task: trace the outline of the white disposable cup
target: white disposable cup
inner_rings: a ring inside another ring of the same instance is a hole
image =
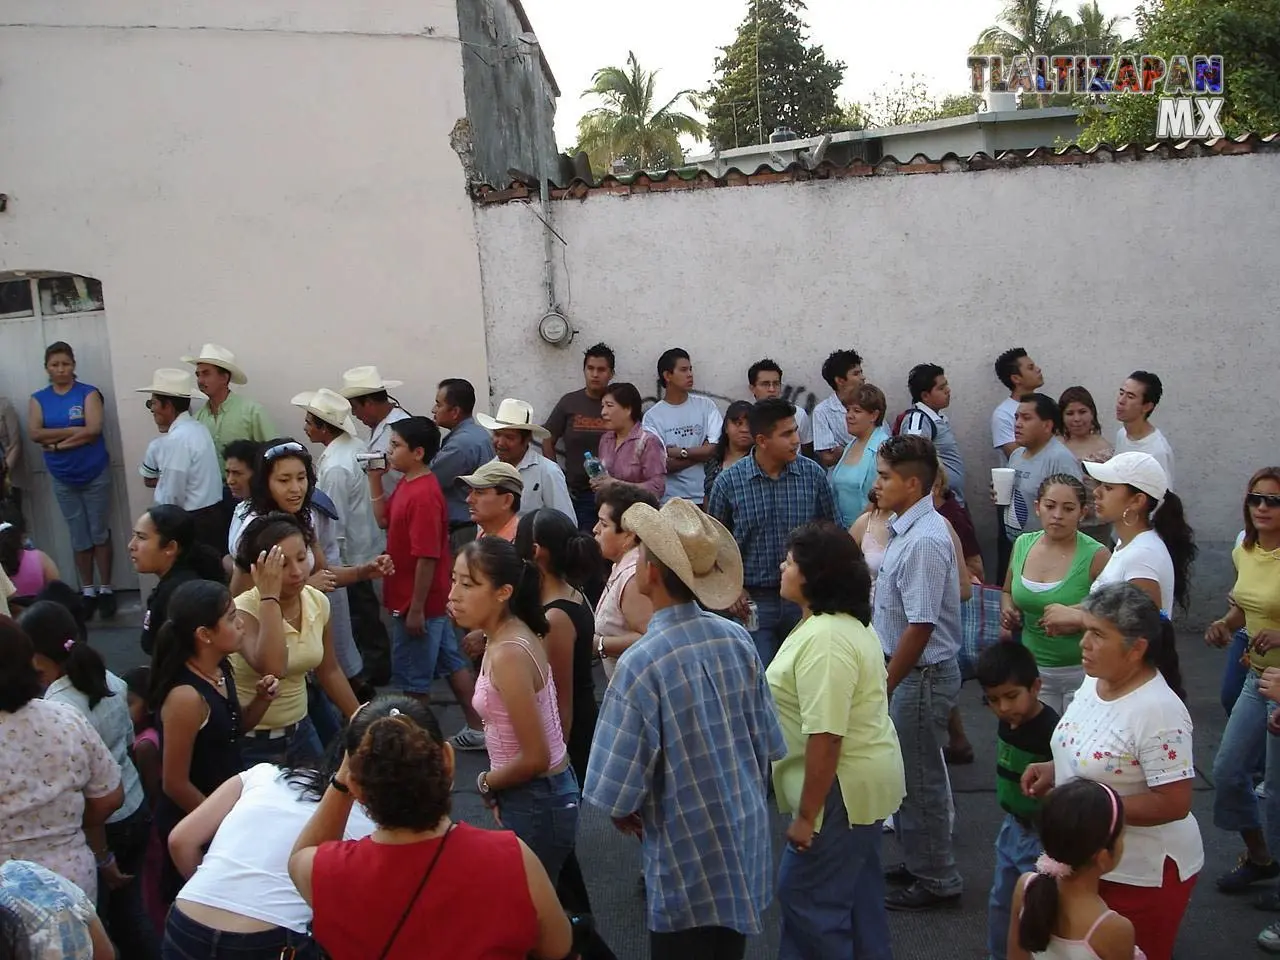
[[[995,493],[997,506],[1005,506],[1011,504],[1016,476],[1016,470],[1011,467],[991,468],[991,480]]]

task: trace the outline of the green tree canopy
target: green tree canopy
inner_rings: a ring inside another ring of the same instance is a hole
[[[976,112],[980,97],[967,94],[950,94],[940,100],[932,95],[924,79],[917,74],[900,77],[874,91],[865,102],[847,104],[843,107],[840,129],[853,130],[880,128],[921,123],[933,120],[970,115]]]
[[[997,19],[997,23],[984,29],[970,50],[976,55],[1001,55],[1006,56],[1064,53],[1071,42],[1074,23],[1069,16],[1057,10],[1055,0],[1007,0]]]
[[[704,126],[693,116],[678,109],[684,100],[695,110],[701,107],[695,90],[681,90],[660,106],[656,95],[657,70],[645,71],[631,52],[624,67],[610,66],[601,68],[594,74],[592,86],[582,93],[584,97],[597,97],[603,103],[580,118],[578,126],[579,143],[576,149],[588,153],[593,171],[607,174],[615,160],[622,160],[633,170],[677,167],[684,162],[679,139],[683,134],[699,140],[705,136]]]
[[[801,137],[817,136],[840,126],[841,113],[836,93],[844,78],[845,63],[827,59],[822,46],[806,44],[806,26],[799,16],[806,6],[801,0],[750,0],[750,6],[731,46],[723,47],[715,63],[715,78],[706,94],[709,139],[723,150],[764,141],[776,127],[788,127]]]

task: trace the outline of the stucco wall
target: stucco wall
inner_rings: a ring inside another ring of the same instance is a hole
[[[452,0],[392,0],[372,5],[320,0],[290,5],[243,0],[47,4],[14,1],[5,5],[5,21],[50,25],[0,28],[0,190],[10,196],[8,212],[0,215],[0,271],[49,269],[97,277],[104,283],[118,419],[130,475],[156,429],[132,389],[208,339],[235,350],[251,380],[244,392],[265,402],[282,427],[301,434],[301,413],[287,404],[294,392],[336,383],[345,367],[375,363],[389,376],[410,382],[398,395],[411,409],[429,411],[437,379],[456,374],[484,381],[485,359],[475,228],[461,165],[450,145],[450,131],[465,111],[457,15]],[[130,489],[135,510],[149,499],[137,483]]]
[[[1230,572],[1224,549],[1239,528],[1242,487],[1254,468],[1280,459],[1271,423],[1279,395],[1272,349],[1280,278],[1275,268],[1278,156],[1252,156],[869,178],[557,202],[553,222],[569,246],[556,245],[555,263],[562,300],[566,295],[565,258],[572,295],[567,311],[581,332],[567,351],[546,346],[537,338],[542,262],[541,225],[527,204],[477,208],[493,397],[522,396],[543,416],[561,392],[580,386],[581,350],[603,338],[619,353],[618,375],[653,395],[656,356],[674,344],[692,352],[698,388],[728,398],[746,395],[746,366],[766,354],[778,360],[801,395],[826,396],[818,369],[829,350],[850,345],[862,352],[870,379],[887,391],[894,412],[906,406],[905,374],[917,361],[941,362],[953,387],[952,417],[969,467],[971,502],[984,502],[984,473],[994,462],[989,433],[989,412],[1006,395],[992,373],[993,357],[1008,346],[1024,345],[1045,369],[1052,395],[1077,382],[1092,389],[1110,434],[1116,388],[1133,368],[1153,369],[1163,377],[1167,396],[1154,417],[1177,450],[1177,481],[1205,554],[1197,572],[1201,593],[1217,590]],[[993,511],[980,509],[976,518],[991,532]]]

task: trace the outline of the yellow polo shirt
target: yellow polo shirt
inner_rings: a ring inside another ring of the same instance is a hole
[[[867,825],[886,818],[897,810],[905,794],[904,770],[898,738],[888,712],[887,677],[883,651],[874,631],[847,614],[810,616],[787,637],[766,672],[787,746],[787,756],[773,765],[775,791],[781,811],[795,814],[799,808],[805,777],[805,751],[809,736],[826,733],[843,737],[836,775],[851,825]],[[821,811],[815,826],[821,828]]]
[[[305,680],[307,673],[320,665],[324,651],[324,630],[329,620],[330,606],[328,596],[308,585],[303,588],[301,631],[295,630],[286,619],[284,623],[284,636],[287,652],[286,675],[279,678],[280,688],[276,699],[271,703],[255,730],[279,729],[298,723],[308,714],[308,704]],[[235,680],[237,696],[243,708],[255,698],[255,687],[261,677],[240,654],[236,653],[229,658]],[[235,598],[235,605],[241,611],[259,619],[260,597],[256,587]]]
[[[1251,637],[1263,629],[1280,630],[1280,556],[1275,552],[1265,551],[1256,545],[1253,550],[1246,550],[1242,544],[1233,548],[1232,557],[1237,573],[1237,579],[1232,592],[1235,603],[1245,615],[1245,629]],[[1280,648],[1273,648],[1263,654],[1249,653],[1250,666],[1259,671],[1272,666],[1280,666]]]

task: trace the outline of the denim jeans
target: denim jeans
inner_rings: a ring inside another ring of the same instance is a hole
[[[343,721],[337,708],[319,684],[309,681],[306,685],[308,700],[308,716],[315,730],[318,741],[322,749],[322,756],[326,756],[329,747],[343,729]]]
[[[120,871],[134,878],[118,890],[108,890],[103,882],[99,884],[100,913],[111,937],[123,957],[153,960],[159,956],[159,938],[143,903],[143,871],[152,832],[152,821],[149,809],[144,802],[133,814],[121,820],[104,825],[108,848],[115,857]]]
[[[941,663],[910,670],[895,690],[890,706],[890,714],[898,735],[905,769],[906,795],[896,819],[896,831],[903,849],[906,866],[926,890],[938,896],[949,896],[961,893],[963,882],[955,863],[947,805],[948,777],[941,749],[948,741],[948,722],[950,711],[956,703],[961,685],[960,668],[954,657]]]
[[[590,534],[593,530],[598,518],[598,508],[594,492],[589,491],[583,494],[570,493],[570,497],[575,513],[577,525],[580,531]]]
[[[501,791],[497,797],[499,817],[502,826],[513,831],[541,861],[549,877],[558,877],[566,859],[574,848],[580,804],[580,790],[572,769],[567,767],[563,772],[533,779],[527,783]]]
[[[392,666],[391,685],[409,694],[427,695],[436,674],[441,650],[447,634],[455,631],[454,623],[446,616],[424,619],[423,633],[419,635],[409,634],[403,616],[395,615],[392,620],[391,654]]]
[[[283,764],[287,760],[311,759],[318,760],[324,757],[324,749],[311,718],[305,716],[291,735],[272,739],[242,736],[240,742],[242,769],[247,770],[261,763]]]
[[[296,960],[316,960],[320,954],[310,937],[281,928],[254,933],[234,933],[209,928],[187,916],[176,906],[170,910],[167,920],[161,955],[162,960],[278,960],[286,947],[294,947]]]
[[[783,642],[800,620],[800,610],[797,605],[780,597],[777,588],[748,588],[748,593],[757,606],[758,628],[751,634],[764,665],[768,667]]]
[[[110,468],[105,468],[100,475],[84,484],[67,484],[55,478],[50,478],[56,500],[68,528],[73,551],[80,553],[105,544],[110,540],[109,520],[113,503]]]
[[[1267,717],[1275,706],[1258,692],[1258,676],[1250,670],[1231,713],[1213,764],[1213,779],[1216,787],[1213,804],[1213,821],[1218,828],[1233,832],[1261,829],[1265,818],[1265,839],[1272,855],[1280,853],[1280,738],[1267,733]],[[1260,802],[1254,791],[1252,776],[1256,766],[1256,758],[1265,750],[1265,776],[1266,799],[1261,802],[1264,815],[1260,817]]]
[[[1249,668],[1241,662],[1249,643],[1249,634],[1242,628],[1234,633],[1226,652],[1226,661],[1223,668],[1220,697],[1222,705],[1229,717],[1241,691]]]
[[[884,899],[886,890],[880,854],[884,821],[850,826],[838,779],[827,796],[821,828],[807,851],[799,852],[789,843],[785,844],[778,875],[778,899],[781,915],[779,960],[892,960],[891,939]]]
[[[354,638],[364,666],[364,675],[375,685],[384,687],[390,680],[390,640],[388,631],[382,619],[382,604],[371,581],[361,581],[347,587],[346,591]]]
[[[1006,960],[1008,939],[1011,920],[1011,905],[1017,881],[1023,874],[1033,872],[1037,860],[1043,849],[1037,833],[1010,814],[1006,814],[995,841],[995,872],[988,905],[988,952],[990,960]]]

